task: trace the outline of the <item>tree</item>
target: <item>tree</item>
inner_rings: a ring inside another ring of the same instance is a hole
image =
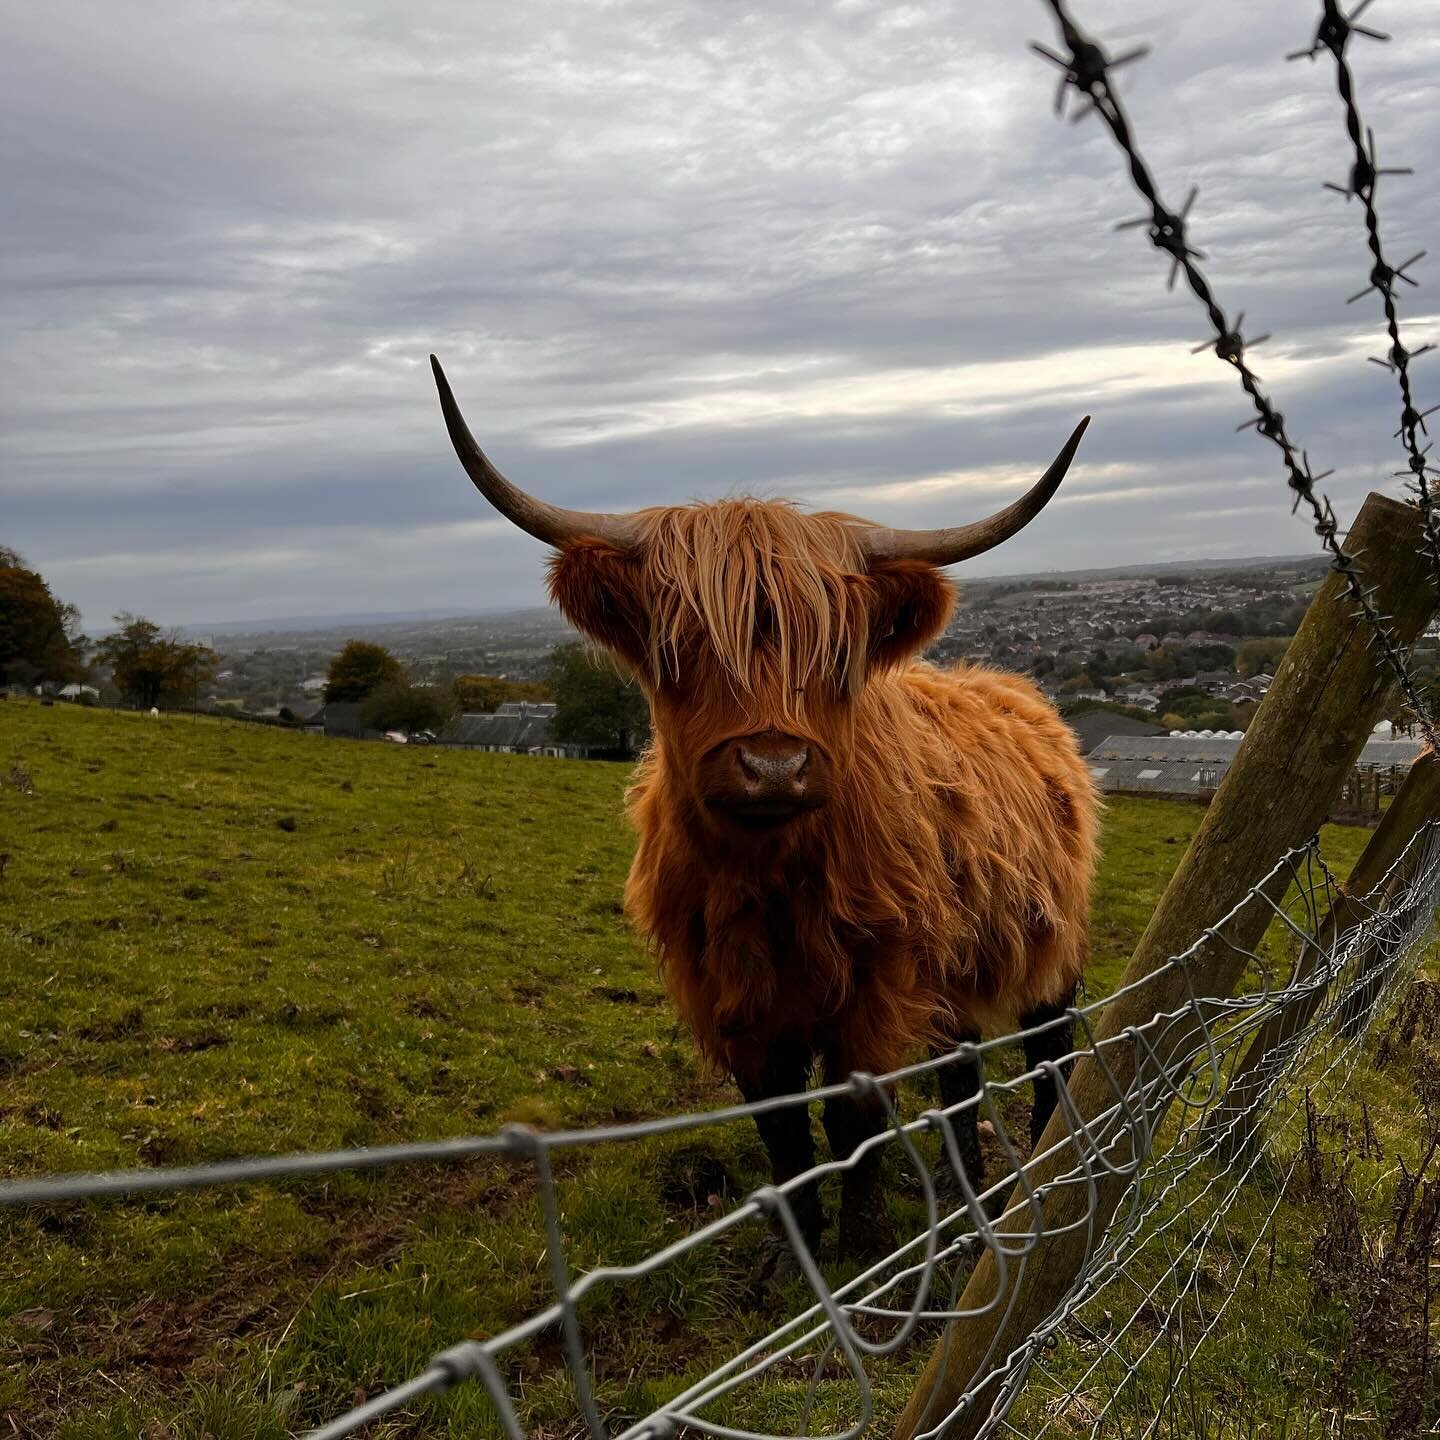
[[[216,655],[209,647],[186,642],[178,630],[165,631],[148,619],[123,612],[114,617],[119,628],[98,643],[95,660],[110,667],[114,684],[141,708],[154,708],[163,700],[193,694],[200,681],[212,678]]]
[[[1209,698],[1204,690],[1195,686],[1172,686],[1161,690],[1159,697],[1159,709],[1170,709],[1185,708],[1185,702],[1197,702],[1200,708],[1209,705]],[[1197,708],[1195,704],[1188,708]]]
[[[1237,649],[1235,662],[1237,674],[1247,678],[1263,672],[1273,673],[1276,666],[1285,654],[1291,637],[1274,637],[1245,640]]]
[[[15,550],[0,546],[0,683],[32,683],[38,680],[63,681],[78,678],[84,673],[82,639],[79,635],[79,613],[76,607],[58,602],[39,573],[29,568]]]
[[[479,674],[464,674],[455,678],[452,687],[456,704],[460,710],[471,713],[493,712],[503,703],[514,701],[545,701],[550,699],[549,689],[541,682],[519,681]]]
[[[350,640],[330,662],[324,697],[326,701],[363,701],[383,683],[404,680],[404,671],[400,663],[384,646],[359,640]]]
[[[1157,680],[1167,680],[1193,675],[1200,669],[1224,668],[1232,664],[1233,654],[1230,646],[1217,644],[1161,646],[1144,658],[1144,665]]]
[[[409,732],[439,729],[453,712],[454,700],[450,692],[441,686],[414,686],[403,675],[382,681],[364,701],[361,711],[362,722],[367,729]]]
[[[1308,610],[1308,602],[1297,602],[1284,611],[1279,620],[1280,626],[1285,635],[1290,636],[1297,632]]]
[[[1195,687],[1173,687],[1161,693],[1158,709],[1163,713],[1163,722],[1170,728],[1225,730],[1244,730],[1248,718],[1238,714],[1235,707],[1222,699],[1211,697]]]
[[[606,661],[597,659],[584,644],[573,642],[556,647],[551,653],[547,684],[557,709],[551,727],[553,736],[561,742],[617,751],[629,757],[638,754],[648,736],[649,722],[647,702],[637,683]]]

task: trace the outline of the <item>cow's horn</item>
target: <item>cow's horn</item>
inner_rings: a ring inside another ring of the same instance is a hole
[[[437,357],[430,355],[445,423],[459,460],[474,485],[500,513],[524,531],[547,544],[557,547],[569,542],[587,538],[603,540],[622,548],[631,548],[637,543],[636,526],[631,516],[570,510],[535,499],[512,484],[487,458],[474,439],[465,422]]]
[[[899,530],[877,525],[867,528],[863,540],[866,556],[872,559],[918,559],[937,565],[948,565],[976,556],[1001,544],[1035,518],[1057,490],[1068,469],[1091,417],[1084,417],[1047,471],[1029,492],[1009,506],[986,519],[962,526],[929,530]]]

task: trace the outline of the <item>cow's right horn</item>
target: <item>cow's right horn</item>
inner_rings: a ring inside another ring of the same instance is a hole
[[[900,530],[878,525],[867,527],[861,541],[869,559],[919,559],[941,567],[964,560],[996,547],[1028,524],[1053,496],[1067,471],[1091,418],[1083,418],[1044,475],[1024,496],[990,517],[961,526],[930,530]]]

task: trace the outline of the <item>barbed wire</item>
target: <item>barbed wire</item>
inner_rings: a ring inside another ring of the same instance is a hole
[[[1373,1],[1364,0],[1346,17],[1336,0],[1321,0],[1322,15],[1312,44],[1287,56],[1287,60],[1314,59],[1328,49],[1335,62],[1337,87],[1355,159],[1345,185],[1326,182],[1326,188],[1361,202],[1368,247],[1374,261],[1366,287],[1347,298],[1350,305],[1373,291],[1380,295],[1390,344],[1385,358],[1370,357],[1372,362],[1395,374],[1401,395],[1401,425],[1396,434],[1407,453],[1407,469],[1398,473],[1416,494],[1422,517],[1423,551],[1429,561],[1433,583],[1440,594],[1440,530],[1430,478],[1440,474],[1428,461],[1429,444],[1421,447],[1420,435],[1429,435],[1424,422],[1440,405],[1420,412],[1412,395],[1409,363],[1436,348],[1432,342],[1410,351],[1401,340],[1395,284],[1398,279],[1416,289],[1420,283],[1407,272],[1429,252],[1422,249],[1398,265],[1390,265],[1383,254],[1376,197],[1380,177],[1413,175],[1411,167],[1379,167],[1373,130],[1363,123],[1345,50],[1354,35],[1385,42],[1390,36],[1356,22]]]
[[[543,1335],[558,1335],[580,1427],[595,1440],[669,1440],[681,1427],[725,1440],[808,1438],[820,1398],[854,1417],[827,1440],[858,1440],[878,1413],[868,1363],[898,1352],[922,1325],[976,1316],[1013,1296],[1035,1247],[1066,1227],[1046,1225],[1047,1200],[1063,1188],[1086,1187],[1087,1262],[1046,1319],[1008,1356],[995,1356],[947,1415],[927,1418],[925,1436],[937,1436],[967,1408],[985,1407],[980,1435],[1049,1433],[1086,1400],[1092,1378],[1105,1369],[1107,1387],[1094,1421],[1155,1399],[1155,1367],[1164,1359],[1170,1397],[1224,1308],[1208,1308],[1178,1351],[1176,1326],[1151,1324],[1156,1306],[1178,1318],[1195,1305],[1198,1269],[1222,1252],[1231,1257],[1230,1295],[1265,1230],[1226,1222],[1263,1155],[1292,1170],[1296,1096],[1320,1093],[1353,1070],[1368,1025],[1334,1021],[1362,993],[1374,1018],[1413,963],[1440,907],[1439,819],[1421,831],[1372,895],[1355,902],[1359,919],[1337,934],[1325,923],[1341,890],[1313,844],[1288,853],[1225,917],[1157,971],[1042,1026],[969,1045],[881,1077],[854,1075],[844,1084],[701,1113],[547,1134],[514,1125],[495,1134],[424,1144],[238,1160],[220,1164],[0,1181],[0,1206],[46,1206],[477,1156],[501,1157],[532,1170],[539,1197],[553,1301],[489,1340],[464,1340],[437,1353],[425,1370],[312,1431],[311,1440],[338,1440],[419,1400],[475,1381],[484,1389],[509,1440],[525,1440],[519,1405],[501,1363],[507,1353]],[[638,1260],[570,1273],[553,1157],[578,1147],[612,1146],[725,1124],[846,1094],[876,1097],[886,1110],[886,1130],[779,1185],[762,1187],[731,1210]],[[604,1395],[584,1322],[584,1303],[607,1288],[641,1280],[757,1222],[774,1226],[808,1286],[812,1301],[641,1418],[625,1418]],[[893,1149],[920,1184],[926,1221],[891,1253],[841,1285],[832,1285],[804,1239],[793,1208],[797,1191],[854,1166],[881,1146]],[[1083,1118],[1059,1084],[1065,1138],[1044,1154],[1023,1158],[1006,1125],[1004,1101],[1043,1072],[1057,1078],[1078,1057],[1093,1058],[1110,1081],[1111,1102]],[[1190,966],[1249,907],[1259,905],[1295,946],[1318,948],[1322,962],[1277,980],[1278,945],[1243,950],[1252,989],[1234,998],[1197,992]],[[1220,1109],[1236,1058],[1267,1021],[1293,1008],[1307,1016],[1233,1114]],[[1177,973],[1184,979],[1185,1003],[1108,1039],[1096,1039],[1106,1008]],[[964,1102],[904,1116],[901,1087],[960,1065],[980,1067],[982,1085]],[[810,1376],[790,1429],[759,1429],[747,1421],[759,1387],[802,1364]],[[1064,1058],[1008,1078],[999,1071],[1001,1051],[1061,1023],[1084,1037]],[[956,1124],[982,1114],[991,1123],[1004,1174],[985,1187],[966,1170]],[[985,1250],[1000,1267],[997,1291],[981,1310],[958,1305],[962,1282]],[[1096,1178],[1106,1173],[1128,1177],[1127,1196],[1112,1219],[1096,1204]],[[1238,1166],[1230,1163],[1232,1130],[1241,1125],[1261,1136]],[[1054,1181],[1031,1183],[1036,1166],[1059,1156],[1066,1162]],[[1077,1364],[1067,1380],[1051,1351],[1061,1344]],[[1023,1430],[1009,1419],[1030,1378]],[[1130,1083],[1114,1081],[1123,1054]],[[1195,1037],[1172,1055],[1176,1034]],[[1264,1218],[1272,1222],[1283,1185]]]
[[[1068,89],[1085,98],[1072,117],[1075,121],[1097,113],[1126,158],[1132,182],[1148,205],[1148,213],[1116,225],[1117,230],[1146,227],[1150,244],[1170,258],[1169,288],[1182,273],[1190,290],[1206,311],[1216,338],[1202,342],[1192,353],[1208,348],[1235,370],[1257,416],[1238,428],[1251,428],[1279,449],[1296,510],[1303,504],[1309,510],[1315,531],[1370,630],[1429,744],[1438,745],[1435,719],[1384,614],[1377,608],[1375,587],[1366,583],[1357,562],[1361,557],[1348,551],[1339,539],[1340,527],[1329,499],[1314,488],[1334,470],[1314,473],[1307,453],[1290,438],[1283,416],[1275,407],[1246,358],[1247,348],[1269,338],[1269,334],[1251,338],[1243,334],[1244,312],[1229,321],[1198,263],[1206,257],[1190,243],[1188,226],[1199,188],[1193,186],[1179,209],[1167,206],[1137,145],[1127,113],[1110,79],[1114,70],[1142,59],[1150,51],[1143,45],[1111,59],[1101,45],[1075,22],[1064,0],[1044,0],[1056,18],[1065,50],[1061,52],[1036,42],[1031,49],[1062,71],[1056,94],[1056,113],[1063,113]],[[1425,420],[1410,403],[1408,369],[1403,371],[1405,403],[1402,431],[1410,420],[1418,428]],[[1378,261],[1371,273],[1372,286],[1384,278],[1389,286],[1387,317],[1393,312],[1393,278],[1387,279]],[[1434,516],[1428,505],[1424,510],[1427,554],[1434,535]],[[1365,192],[1373,202],[1374,178],[1372,173]],[[1423,470],[1412,483],[1429,485]],[[1392,347],[1399,344],[1398,328],[1393,331]],[[1391,358],[1398,365],[1403,346]],[[1328,17],[1333,0],[1324,0]]]

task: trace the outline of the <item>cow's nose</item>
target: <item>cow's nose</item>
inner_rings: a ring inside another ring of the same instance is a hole
[[[788,746],[759,746],[742,741],[737,744],[736,758],[747,788],[757,793],[770,792],[782,795],[795,793],[801,786],[809,761],[809,748],[803,744]]]
[[[778,826],[799,816],[822,809],[830,799],[830,766],[825,751],[800,738],[776,730],[735,737],[716,749],[706,761],[703,776],[706,804],[749,828],[758,830]]]

